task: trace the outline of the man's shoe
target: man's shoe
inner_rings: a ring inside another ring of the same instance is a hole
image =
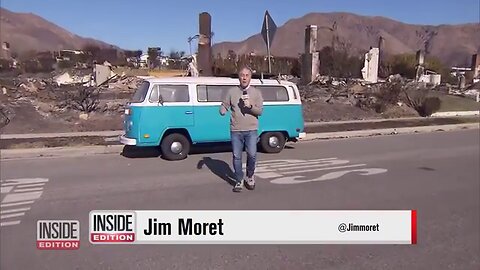
[[[233,189],[233,192],[241,192],[243,190],[243,186],[241,181],[239,182],[237,182]]]
[[[254,176],[250,177],[247,177],[245,181],[245,187],[249,190],[254,190],[255,188],[255,183]]]

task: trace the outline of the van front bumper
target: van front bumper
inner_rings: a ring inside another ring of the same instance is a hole
[[[125,145],[135,145],[137,144],[136,139],[129,138],[124,135],[122,135],[119,140],[120,142],[121,143]]]

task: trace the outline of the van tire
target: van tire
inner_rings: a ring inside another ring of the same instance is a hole
[[[182,160],[188,157],[191,145],[187,137],[181,134],[177,133],[173,133],[166,136],[162,141],[160,146],[163,157],[168,160]],[[180,146],[182,148],[177,150],[178,152],[173,149]]]
[[[261,135],[260,140],[260,145],[263,151],[267,153],[278,153],[282,151],[285,146],[286,140],[286,139],[283,133],[279,132],[266,132]]]

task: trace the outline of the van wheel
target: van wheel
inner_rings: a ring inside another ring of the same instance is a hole
[[[181,160],[186,158],[190,150],[190,143],[188,139],[183,135],[178,133],[174,133],[166,136],[162,141],[160,145],[163,157],[168,160]]]
[[[278,153],[282,151],[285,145],[286,141],[285,135],[280,132],[268,132],[261,135],[260,142],[262,148],[264,152],[269,153]]]

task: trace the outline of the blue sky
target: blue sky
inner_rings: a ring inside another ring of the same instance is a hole
[[[212,15],[212,30],[215,34],[213,42],[228,41],[240,41],[260,31],[264,12],[268,9],[277,25],[280,26],[290,19],[300,17],[311,12],[350,12],[362,15],[382,16],[408,23],[419,24],[456,24],[480,21],[480,0],[328,0],[276,0],[251,0],[229,1],[212,0],[208,1],[196,0],[188,1],[118,0],[0,0],[0,6],[15,12],[34,13],[78,35],[99,39],[126,49],[145,49],[149,46],[159,46],[167,53],[174,49],[189,52],[187,38],[198,33],[198,14],[205,11]]]

